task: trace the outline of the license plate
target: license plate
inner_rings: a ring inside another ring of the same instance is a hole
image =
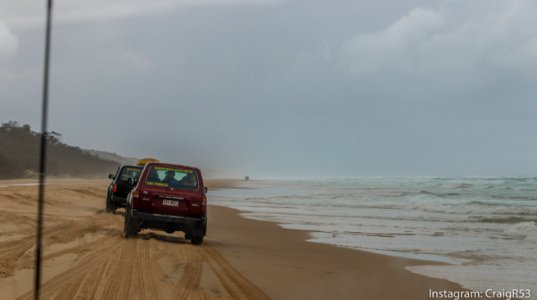
[[[170,206],[179,206],[179,201],[173,200],[163,200],[163,205]]]

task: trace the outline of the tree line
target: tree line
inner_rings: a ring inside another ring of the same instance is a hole
[[[19,178],[32,178],[37,177],[38,173],[39,159],[39,149],[41,133],[34,132],[28,124],[21,125],[15,121],[11,121],[1,124],[0,131],[0,179]],[[46,132],[47,147],[47,175],[54,176],[84,176],[103,175],[115,171],[119,164],[115,161],[103,159],[78,147],[68,145],[61,142],[61,134],[54,131]]]

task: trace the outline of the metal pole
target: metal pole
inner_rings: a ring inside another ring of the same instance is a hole
[[[47,142],[48,104],[48,98],[50,47],[52,8],[52,0],[47,0],[46,23],[45,46],[44,68],[43,81],[42,105],[41,128],[40,151],[39,174],[38,199],[37,224],[35,269],[34,290],[34,299],[38,300],[40,296],[41,274],[42,246],[43,224],[43,217],[45,190],[46,166]]]

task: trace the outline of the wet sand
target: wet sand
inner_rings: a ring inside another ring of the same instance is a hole
[[[284,229],[273,223],[247,219],[238,216],[238,211],[229,208],[214,206],[210,208],[210,230],[211,243],[238,271],[268,294],[275,299],[429,299],[429,289],[436,290],[463,291],[459,285],[448,281],[430,278],[407,271],[404,266],[437,263],[382,255],[367,252],[308,242],[309,234],[303,231]]]

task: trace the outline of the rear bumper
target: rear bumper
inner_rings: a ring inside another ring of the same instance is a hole
[[[139,211],[135,209],[130,210],[132,218],[140,220],[142,223],[155,223],[172,224],[181,225],[190,228],[200,227],[205,225],[207,221],[207,217],[196,218],[180,216],[165,215],[159,214],[147,213]]]

